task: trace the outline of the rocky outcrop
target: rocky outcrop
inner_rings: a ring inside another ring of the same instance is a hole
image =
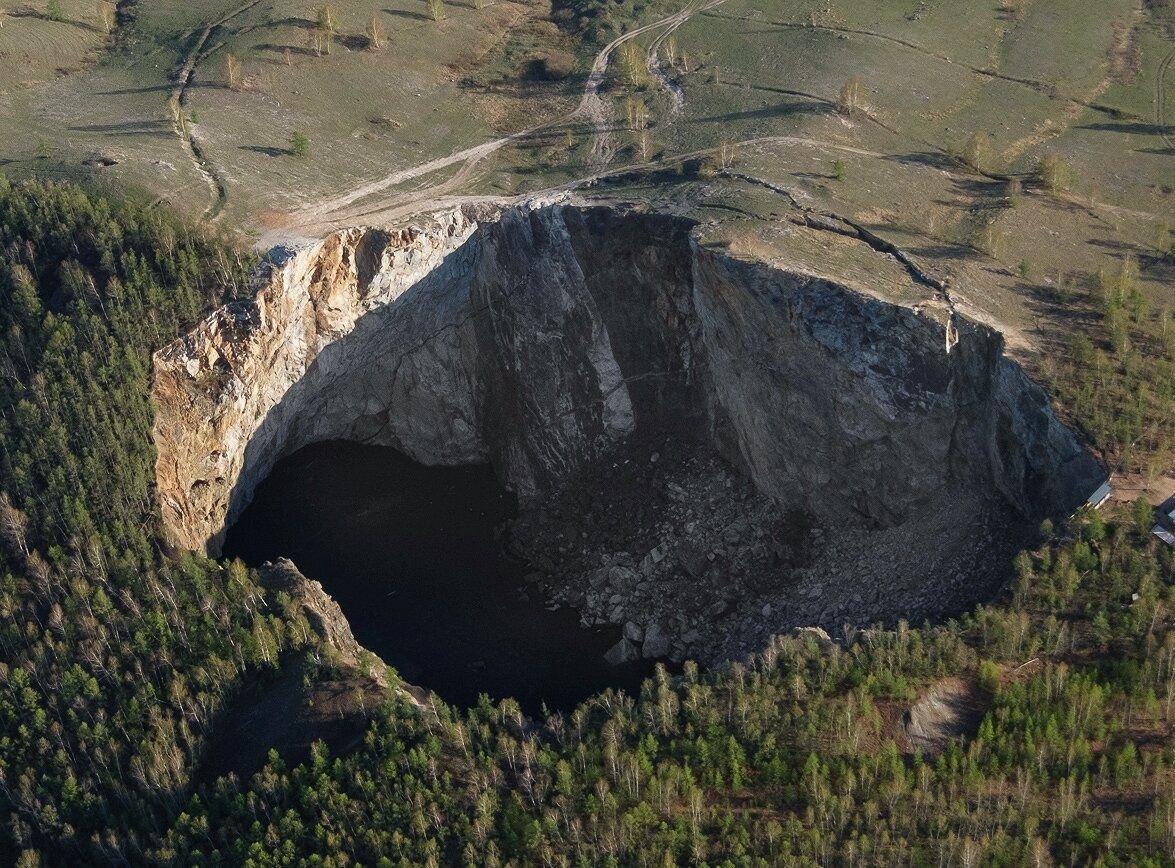
[[[164,522],[177,545],[217,552],[223,533],[278,458],[304,444],[326,439],[383,440],[425,463],[458,463],[485,460],[469,376],[476,376],[476,359],[463,353],[469,345],[469,285],[473,248],[463,248],[478,224],[463,210],[440,215],[424,227],[413,226],[394,232],[351,230],[337,233],[273,269],[254,299],[219,308],[184,338],[156,353],[153,384],[157,485]],[[412,288],[410,307],[399,301]]]
[[[347,439],[390,445],[425,463],[491,462],[506,485],[531,502],[635,433],[650,432],[708,442],[784,508],[801,508],[823,521],[895,527],[953,486],[994,491],[1030,520],[1072,509],[1104,475],[1051,411],[1047,398],[1003,352],[1001,336],[980,324],[896,305],[805,274],[736,259],[698,243],[692,223],[678,218],[561,205],[482,212],[455,210],[399,231],[349,229],[299,253],[274,273],[255,299],[218,310],[190,335],[156,354],[154,386],[158,489],[165,523],[178,545],[215,552],[226,528],[279,457],[318,439]]]
[[[326,645],[339,655],[341,661],[354,666],[357,662],[362,648],[354,638],[349,623],[338,604],[328,595],[318,581],[309,579],[301,573],[293,562],[284,557],[272,563],[267,563],[258,570],[258,577],[262,586],[268,590],[287,594],[303,609],[312,630],[316,632]],[[375,676],[380,683],[385,682],[381,671],[376,671]],[[374,669],[382,670],[382,666]]]

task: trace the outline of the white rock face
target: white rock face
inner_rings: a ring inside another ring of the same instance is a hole
[[[344,439],[389,445],[426,464],[492,463],[503,481],[525,499],[540,494],[636,431],[707,439],[748,472],[762,492],[831,520],[886,526],[900,523],[946,487],[963,484],[997,491],[1028,518],[1064,512],[1095,487],[1103,471],[1052,414],[1045,394],[1002,354],[1002,338],[985,327],[958,319],[951,325],[810,276],[737,260],[697,245],[685,219],[543,204],[529,209],[448,211],[399,231],[354,228],[300,252],[274,273],[256,299],[221,308],[183,339],[156,354],[154,387],[158,490],[165,524],[178,546],[217,552],[224,532],[280,457],[314,441]]]
[[[217,552],[224,528],[248,502],[255,487],[280,456],[307,443],[334,438],[389,443],[425,463],[462,463],[486,459],[473,399],[476,365],[461,354],[471,344],[468,334],[470,255],[463,247],[478,225],[468,214],[456,211],[435,216],[425,227],[409,227],[393,233],[359,229],[340,232],[299,253],[274,273],[254,300],[232,304],[213,313],[188,336],[155,354],[153,390],[156,407],[157,482],[164,520],[177,545]],[[399,303],[408,289],[414,290],[411,312]]]

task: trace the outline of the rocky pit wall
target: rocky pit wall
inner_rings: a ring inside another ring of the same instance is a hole
[[[526,509],[557,500],[634,442],[692,444],[675,451],[683,468],[693,454],[721,463],[726,484],[777,517],[799,514],[827,542],[840,530],[867,539],[915,528],[982,541],[982,517],[966,512],[974,502],[1029,524],[1073,510],[1105,473],[1052,413],[1047,396],[1006,356],[998,333],[932,306],[919,310],[894,305],[810,275],[738,260],[697,243],[693,223],[679,218],[553,204],[531,208],[453,210],[401,230],[356,229],[339,232],[276,267],[255,299],[226,306],[155,357],[154,390],[158,493],[165,525],[177,546],[216,554],[224,533],[279,458],[315,441],[342,439],[392,446],[426,465],[489,462]],[[633,621],[621,605],[589,598],[588,571],[609,568],[632,540],[578,546],[575,569],[544,569],[546,591],[585,609],[585,620]],[[790,587],[796,577],[781,572],[779,551],[748,527],[747,546],[759,546],[756,586]],[[729,571],[657,570],[665,578],[733,586]],[[535,541],[551,531],[549,520],[526,521]],[[935,580],[924,557],[911,562],[926,586]],[[847,605],[817,610],[829,620],[854,614]],[[951,541],[909,540],[930,551]],[[960,511],[944,523],[940,512],[954,502]],[[667,485],[674,471],[664,464],[659,485]],[[663,629],[687,635],[688,624]],[[688,491],[689,473],[674,485]],[[846,554],[825,544],[831,558]]]

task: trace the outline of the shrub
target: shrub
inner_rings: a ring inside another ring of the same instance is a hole
[[[561,50],[554,50],[549,52],[538,61],[538,69],[540,76],[545,79],[555,81],[566,79],[574,72],[576,65],[576,57],[569,52]]]

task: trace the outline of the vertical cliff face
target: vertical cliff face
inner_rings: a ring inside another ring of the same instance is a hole
[[[810,276],[737,260],[698,245],[688,220],[555,205],[496,212],[450,212],[398,233],[356,229],[336,234],[277,269],[257,299],[218,310],[187,337],[156,354],[154,386],[159,493],[165,522],[179,546],[216,551],[223,532],[279,457],[313,441],[338,438],[391,445],[424,463],[492,462],[503,481],[524,499],[536,498],[634,433],[655,431],[711,443],[781,505],[802,507],[823,520],[889,526],[902,522],[952,485],[995,491],[1029,520],[1071,509],[1101,479],[1101,469],[1052,414],[1046,397],[1002,351],[1000,335],[979,325],[916,312]]]
[[[477,376],[475,360],[461,353],[469,346],[469,289],[474,250],[465,246],[478,223],[459,210],[399,231],[351,230],[335,234],[274,269],[254,300],[237,302],[214,312],[186,337],[155,354],[153,387],[158,490],[164,523],[179,546],[216,552],[225,529],[280,456],[307,443],[331,438],[391,443],[424,463],[457,463],[485,460],[471,378]]]

